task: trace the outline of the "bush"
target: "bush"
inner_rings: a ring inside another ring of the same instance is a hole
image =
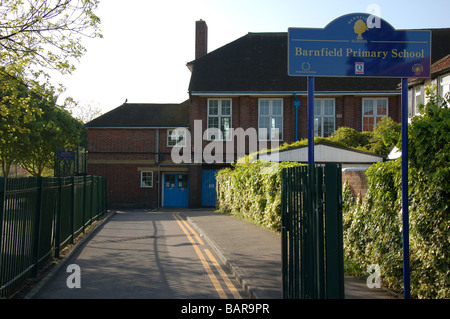
[[[227,168],[218,172],[217,179],[218,188],[217,197],[217,208],[222,212],[229,213],[275,231],[280,231],[281,227],[281,169],[286,167],[298,166],[302,164],[294,163],[282,163],[271,165],[269,162],[258,161],[251,163],[246,163],[236,164],[234,169]]]
[[[346,127],[339,127],[329,138],[330,140],[336,142],[341,143],[347,147],[359,149],[364,149],[369,144],[370,140],[371,134],[367,132],[359,132],[352,128]]]
[[[446,101],[434,95],[431,89],[427,89],[430,100],[422,109],[422,115],[413,118],[409,130],[409,191],[411,294],[419,298],[450,298],[450,234],[449,193],[450,167],[449,163],[450,145],[450,113]],[[353,272],[361,275],[370,264],[380,264],[383,283],[399,291],[403,290],[402,215],[401,178],[401,159],[394,161],[374,164],[366,172],[368,179],[368,191],[364,200],[352,198],[347,184],[344,188],[344,249],[347,262]]]
[[[401,160],[374,164],[367,170],[368,182],[368,190],[364,200],[358,198],[343,206],[344,247],[345,259],[355,266],[358,275],[362,275],[369,265],[374,264],[380,265],[384,282],[389,287],[400,290],[403,281],[402,254],[402,237],[401,228],[402,224],[401,199]],[[347,201],[351,195],[344,196]],[[347,184],[344,193],[349,189]]]

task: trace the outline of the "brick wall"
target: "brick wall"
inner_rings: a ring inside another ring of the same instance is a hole
[[[192,208],[197,208],[201,207],[202,201],[202,166],[200,165],[191,165],[193,166],[189,166],[189,207]]]
[[[88,174],[103,176],[107,178],[109,204],[118,203],[149,207],[156,207],[158,203],[158,188],[156,184],[158,176],[158,164],[170,160],[171,147],[167,147],[167,129],[94,129],[90,128],[88,132]],[[349,126],[361,132],[362,126],[362,96],[335,96],[336,129],[341,126]],[[258,97],[248,96],[232,97],[232,128],[258,128]],[[295,138],[295,110],[293,96],[285,96],[283,100],[283,133],[284,139],[280,144],[293,142]],[[191,96],[189,116],[192,138],[193,134],[194,120],[202,120],[202,135],[207,127],[207,97]],[[201,207],[201,166],[189,167],[190,193],[190,207]],[[360,193],[364,196],[367,190],[367,183],[364,172],[347,172],[343,172],[343,181],[348,180],[355,195]],[[299,110],[299,139],[307,138],[307,96],[298,96],[301,102],[301,106]],[[399,122],[401,117],[400,97],[393,96],[389,98],[389,116]],[[154,188],[140,188],[140,172],[143,168],[154,171]],[[157,135],[160,155],[155,159]],[[203,141],[200,153],[204,150],[209,141]],[[249,143],[246,143],[246,152],[249,152]],[[226,142],[222,150],[226,150]],[[236,152],[238,147],[233,147]],[[269,142],[268,147],[272,146]]]
[[[370,96],[355,96],[351,95],[341,96],[321,96],[319,94],[316,98],[335,98],[335,128],[337,129],[342,126],[350,127],[358,131],[362,131],[362,98],[370,98]],[[232,97],[232,127],[237,128],[241,127],[245,130],[251,127],[258,129],[258,97],[248,96]],[[292,143],[295,139],[295,130],[296,126],[295,117],[294,96],[283,97],[283,134],[284,140],[279,143]],[[190,124],[191,130],[194,126],[194,120],[202,120],[202,133],[207,129],[207,109],[208,97],[191,96],[190,117]],[[298,131],[299,131],[298,138],[303,139],[308,137],[308,127],[307,108],[308,102],[306,96],[297,96],[302,103],[299,110]],[[394,121],[401,122],[401,96],[388,96],[389,110],[389,115]],[[208,141],[203,141],[203,149],[208,143]]]
[[[91,174],[106,177],[107,181],[107,200],[109,208],[125,207],[144,208],[157,208],[158,203],[157,180],[158,176],[156,170],[154,171],[153,182],[153,188],[140,188],[140,168],[143,165],[123,164],[88,164],[88,172]]]
[[[196,33],[195,42],[196,40],[195,49],[195,58],[197,59],[207,54],[207,50],[208,30],[207,25],[205,21],[201,20],[197,21],[196,22]]]
[[[352,193],[354,197],[360,196],[364,198],[367,192],[368,186],[367,182],[367,178],[365,174],[365,171],[343,171],[342,174],[342,178],[343,186],[347,181],[349,185]]]
[[[170,164],[170,153],[173,148],[167,147],[167,129],[159,129],[157,134],[157,129],[99,129],[89,128],[88,133],[88,174],[106,177],[107,181],[108,207],[136,207],[157,208],[160,201],[158,189],[158,179],[160,178],[158,164]],[[140,186],[141,171],[153,171],[153,187],[147,189]],[[156,157],[156,136],[159,136],[158,140],[159,156]]]

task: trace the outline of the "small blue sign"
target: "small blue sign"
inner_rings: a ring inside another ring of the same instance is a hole
[[[74,160],[75,156],[75,152],[67,148],[64,149],[58,151],[58,159],[61,160],[67,161]]]
[[[331,22],[323,29],[289,28],[288,35],[288,72],[289,76],[370,77],[426,78],[430,77],[431,59],[431,31],[419,30],[396,30],[388,23],[382,19],[365,13],[355,13],[342,16]]]

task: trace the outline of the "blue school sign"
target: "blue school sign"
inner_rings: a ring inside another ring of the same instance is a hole
[[[362,13],[356,13],[343,16],[331,22],[323,29],[289,28],[288,35],[288,75],[293,76],[324,76],[337,77],[341,76],[364,77],[430,77],[431,53],[431,31],[397,31],[388,23],[380,18]]]
[[[356,13],[343,16],[331,22],[323,29],[290,28],[288,34],[288,76],[308,76],[308,161],[310,165],[314,164],[314,80],[315,76],[340,77],[392,77],[401,78],[402,98],[402,206],[404,295],[406,299],[410,298],[409,234],[408,189],[408,78],[429,78],[431,67],[431,31],[398,31],[385,21],[372,15],[361,13]]]

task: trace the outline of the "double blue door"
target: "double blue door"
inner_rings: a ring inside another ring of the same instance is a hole
[[[188,174],[164,174],[164,207],[188,207],[189,203]]]
[[[202,173],[202,206],[207,207],[215,207],[216,205],[216,175],[218,171],[219,170],[203,170]]]

